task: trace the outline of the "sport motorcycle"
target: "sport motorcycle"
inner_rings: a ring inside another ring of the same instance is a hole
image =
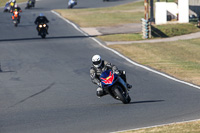
[[[130,103],[131,99],[129,95],[127,86],[125,81],[117,74],[116,74],[111,70],[107,70],[103,72],[102,73],[100,77],[100,79],[102,87],[106,93],[111,95],[114,98],[118,100],[122,101],[122,103],[126,104]]]

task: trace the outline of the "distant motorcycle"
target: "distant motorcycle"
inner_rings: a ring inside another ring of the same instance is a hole
[[[10,4],[11,3],[7,2],[4,8],[4,12],[10,12],[11,6],[10,8]]]
[[[33,7],[35,7],[35,2],[34,2],[30,0],[30,1],[27,2],[27,7],[26,5],[25,9],[29,9]]]
[[[69,0],[68,4],[68,8],[73,8],[76,4],[77,6],[77,1],[75,0]]]
[[[107,2],[106,1],[108,2],[110,0],[103,0],[103,2]]]
[[[102,87],[105,91],[106,93],[111,95],[114,98],[121,101],[125,104],[126,104],[130,103],[131,99],[128,92],[127,86],[123,79],[121,77],[114,73],[113,72],[112,70],[108,70],[104,71],[101,75],[100,78],[102,86]]]
[[[17,27],[20,21],[19,12],[20,11],[13,11],[13,14],[12,19],[15,27]]]
[[[39,31],[39,35],[43,38],[45,38],[47,34],[47,24],[43,23],[39,24],[37,28],[39,28],[38,33]]]

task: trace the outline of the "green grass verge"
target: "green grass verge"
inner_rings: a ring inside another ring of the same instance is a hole
[[[69,10],[70,9],[54,10],[60,13],[61,15],[74,22],[78,24],[79,26],[84,27],[93,27],[108,26],[112,26],[121,24],[134,23],[140,23],[141,21],[141,19],[144,15],[144,8],[143,6],[144,2],[133,2],[135,3],[131,3],[119,6],[104,8],[81,9],[77,9]]]
[[[143,129],[137,130],[128,131],[124,132],[119,132],[122,133],[200,133],[200,121],[192,121],[194,122],[181,123],[173,124],[162,126],[150,128]]]

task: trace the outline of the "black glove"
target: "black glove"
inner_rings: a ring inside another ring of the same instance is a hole
[[[117,70],[115,70],[114,73],[118,75],[121,73]]]

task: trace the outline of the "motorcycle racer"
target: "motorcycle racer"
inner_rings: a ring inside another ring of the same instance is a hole
[[[126,78],[125,71],[122,71],[118,70],[118,68],[114,65],[108,62],[109,61],[102,60],[100,55],[94,55],[92,58],[92,66],[90,70],[90,76],[93,83],[98,85],[97,91],[96,93],[98,97],[100,97],[106,95],[106,92],[103,90],[100,80],[101,73],[107,70],[111,70],[116,74],[118,75],[126,82]],[[126,83],[127,85],[128,89],[132,88],[132,85],[131,85],[127,83]]]
[[[13,20],[14,18],[14,13],[17,12],[19,13],[18,16],[19,14],[18,21],[20,24],[20,19],[21,17],[20,12],[22,12],[21,8],[16,4],[14,5],[14,9],[10,11],[13,13],[12,18]]]
[[[36,19],[34,23],[38,26],[36,28],[38,32],[39,35],[39,24],[43,23],[47,25],[46,26],[47,30],[47,34],[48,34],[48,30],[49,26],[48,27],[47,23],[49,23],[49,20],[45,17],[43,13],[40,13],[40,14]]]
[[[77,6],[77,1],[75,0],[69,0],[68,3],[68,8],[73,8],[76,4]]]

